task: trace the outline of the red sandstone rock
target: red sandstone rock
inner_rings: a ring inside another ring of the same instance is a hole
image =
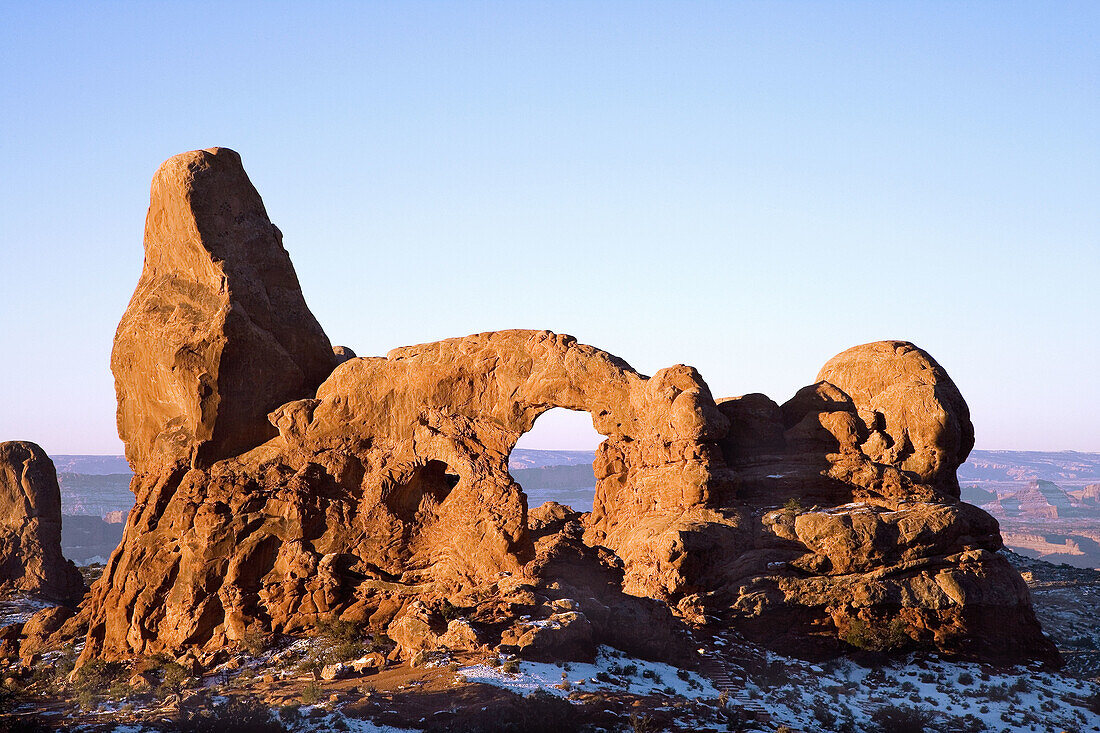
[[[1001,545],[996,523],[981,511],[958,503],[954,471],[973,441],[966,405],[945,372],[922,351],[900,341],[864,345],[830,360],[816,382],[781,406],[760,394],[715,402],[700,374],[681,364],[646,377],[606,352],[547,331],[501,331],[396,349],[384,358],[334,354],[301,298],[288,260],[234,154],[190,153],[167,163],[154,184],[144,277],[115,339],[120,431],[138,473],[125,537],[80,613],[89,631],[82,660],[191,649],[207,655],[253,632],[299,632],[326,618],[365,619],[397,640],[403,657],[470,643],[502,644],[536,657],[590,655],[596,643],[609,643],[645,657],[673,659],[685,653],[689,624],[723,623],[789,651],[839,652],[860,626],[900,619],[908,645],[1005,660],[1058,657],[1036,624],[1025,585],[994,550]],[[554,407],[587,411],[605,440],[597,450],[594,509],[583,516],[553,505],[529,513],[525,495],[507,472],[509,452],[541,413]],[[467,617],[452,629],[445,618],[458,609]]]
[[[72,562],[64,558],[61,551],[61,498],[54,465],[44,451],[34,443],[18,441],[0,443],[0,589],[28,591],[62,603],[75,603],[83,596],[85,589],[83,580]]]
[[[265,415],[288,400],[309,396],[338,362],[327,338],[306,305],[279,230],[271,224],[261,200],[244,171],[238,153],[221,147],[180,154],[166,161],[154,175],[145,230],[145,263],[138,285],[117,330],[112,357],[118,403],[118,427],[134,472],[161,471],[178,462],[199,466],[249,450],[276,434]]]
[[[947,495],[959,498],[959,488],[955,472],[974,446],[974,431],[966,402],[944,369],[926,352],[910,343],[902,341],[882,341],[854,347],[830,359],[818,374],[818,381],[827,381],[850,395],[868,432],[863,451],[875,462],[894,465],[915,477],[916,481],[932,485]]]

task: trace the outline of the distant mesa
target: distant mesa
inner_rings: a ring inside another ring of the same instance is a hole
[[[306,305],[281,239],[234,151],[216,148],[175,156],[155,173],[145,237],[145,268],[116,335],[112,357],[118,400],[118,423],[139,499],[127,519],[125,537],[71,627],[87,628],[81,661],[189,651],[203,660],[253,634],[305,632],[329,617],[362,622],[398,641],[397,657],[410,660],[443,648],[490,648],[532,659],[590,659],[601,642],[646,658],[691,659],[695,629],[732,628],[775,649],[819,658],[859,648],[899,651],[922,649],[996,661],[1059,660],[1035,619],[1027,586],[1002,556],[997,521],[960,499],[956,471],[973,446],[973,431],[966,403],[944,369],[913,343],[889,340],[852,348],[829,361],[813,383],[782,405],[758,393],[716,400],[695,368],[675,364],[647,377],[614,355],[550,331],[514,330],[469,335],[361,358],[332,345]],[[513,447],[542,413],[557,406],[587,412],[604,440],[594,455],[595,495],[591,513],[553,505],[534,510],[508,470]],[[462,623],[447,609],[463,608]]]
[[[63,558],[61,547],[61,498],[54,465],[42,448],[30,441],[0,442],[0,589],[25,591],[62,603],[75,603],[85,594],[85,587],[82,577],[72,562]]]

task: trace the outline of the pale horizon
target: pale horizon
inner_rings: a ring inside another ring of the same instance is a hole
[[[0,440],[31,440],[53,455],[121,455],[109,358],[112,337],[142,268],[142,232],[151,176],[163,159],[187,150],[223,145],[239,151],[296,268],[306,301],[333,342],[373,356],[403,345],[515,327],[550,329],[616,354],[647,375],[680,362],[697,368],[717,398],[761,391],[780,404],[814,379],[826,360],[851,346],[884,339],[912,340],[945,367],[969,404],[980,449],[1100,452],[1100,313],[1093,295],[1100,272],[1100,45],[1100,6],[1093,4],[608,3],[599,6],[491,3],[460,7],[428,3],[322,4],[259,12],[247,5],[26,4],[0,9],[4,99],[0,140],[11,183],[0,194],[0,242],[8,276],[0,301],[8,347],[0,366]],[[593,440],[578,417],[550,418],[522,446],[554,450]]]

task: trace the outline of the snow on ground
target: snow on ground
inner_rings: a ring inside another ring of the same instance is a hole
[[[418,730],[394,727],[346,716],[338,712],[333,712],[328,714],[315,717],[303,717],[293,721],[281,721],[287,730],[296,733],[327,733],[338,730],[350,733],[422,733]],[[164,729],[160,727],[133,725],[116,725],[109,733],[160,733]],[[308,714],[315,706],[302,706],[300,710],[304,715]],[[273,717],[278,718],[277,712],[273,711]]]
[[[20,591],[16,591],[6,594],[0,601],[0,626],[26,622],[35,612],[58,605]]]
[[[797,730],[868,730],[873,712],[891,706],[915,708],[935,715],[939,725],[962,731],[1057,733],[1061,731],[1100,731],[1100,716],[1089,710],[1085,701],[1100,689],[1096,685],[1071,677],[1043,670],[1037,665],[997,670],[987,665],[946,661],[938,658],[913,658],[872,670],[845,659],[817,667],[769,653],[768,660],[772,672],[747,683],[744,696],[763,706],[772,717],[772,724],[786,725]]]
[[[915,656],[876,668],[867,668],[847,659],[816,665],[762,651],[766,665],[748,676],[743,688],[729,697],[729,706],[764,711],[771,719],[760,730],[774,730],[783,724],[797,731],[863,731],[875,729],[871,717],[882,708],[913,708],[934,716],[933,727],[969,732],[1016,733],[1100,732],[1100,716],[1090,710],[1087,699],[1100,692],[1100,686],[1077,678],[1048,671],[1037,665],[1009,668]],[[461,668],[457,673],[468,681],[494,685],[522,695],[541,690],[564,697],[575,691],[628,693],[634,695],[665,695],[713,702],[719,693],[707,679],[670,665],[635,659],[603,646],[594,664],[575,663],[563,664],[519,662],[514,668],[481,664]]]
[[[318,717],[308,717],[292,723],[284,722],[287,730],[297,733],[329,732],[338,730],[353,733],[420,733],[419,730],[400,728],[379,724],[369,721],[348,717],[338,712]],[[304,715],[308,715],[314,706],[302,706],[299,711]]]
[[[588,692],[603,691],[623,692],[635,695],[665,695],[689,698],[715,698],[719,693],[710,682],[697,674],[668,664],[635,659],[608,647],[600,647],[594,663],[553,663],[519,662],[515,671],[504,671],[509,667],[480,664],[459,669],[457,673],[468,681],[489,684],[522,694],[543,690],[565,697],[574,691]]]

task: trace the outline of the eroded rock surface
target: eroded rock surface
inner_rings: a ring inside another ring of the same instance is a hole
[[[137,474],[126,534],[72,628],[88,628],[83,660],[189,649],[209,654],[254,632],[298,633],[330,617],[362,622],[393,637],[402,659],[451,648],[500,648],[535,658],[586,658],[602,642],[657,659],[690,655],[692,627],[721,624],[797,654],[831,654],[855,647],[938,650],[999,660],[1058,658],[1033,617],[1027,589],[999,554],[998,525],[986,513],[959,501],[955,470],[974,442],[967,406],[945,371],[920,349],[903,341],[869,344],[844,352],[783,406],[758,393],[716,401],[695,369],[677,364],[648,377],[604,351],[547,331],[501,331],[396,349],[384,357],[356,357],[346,349],[332,349],[305,306],[285,254],[235,156],[224,151],[179,155],[157,173],[148,228],[146,270],[115,341],[114,365],[119,387],[119,425]],[[586,411],[605,440],[597,450],[594,508],[584,515],[555,504],[532,510],[507,469],[509,452],[541,413],[555,407]]]
[[[166,471],[172,464],[205,465],[257,446],[275,435],[266,413],[289,400],[311,395],[338,362],[328,339],[306,305],[279,231],[269,220],[261,199],[249,180],[237,153],[223,147],[180,154],[166,161],[154,175],[145,229],[145,260],[141,277],[116,333],[112,358],[118,402],[118,428],[134,473]]]
[[[63,557],[61,547],[61,498],[54,465],[42,448],[29,441],[0,442],[0,590],[22,590],[64,603],[74,603],[82,597],[86,588],[79,572],[72,563]]]

